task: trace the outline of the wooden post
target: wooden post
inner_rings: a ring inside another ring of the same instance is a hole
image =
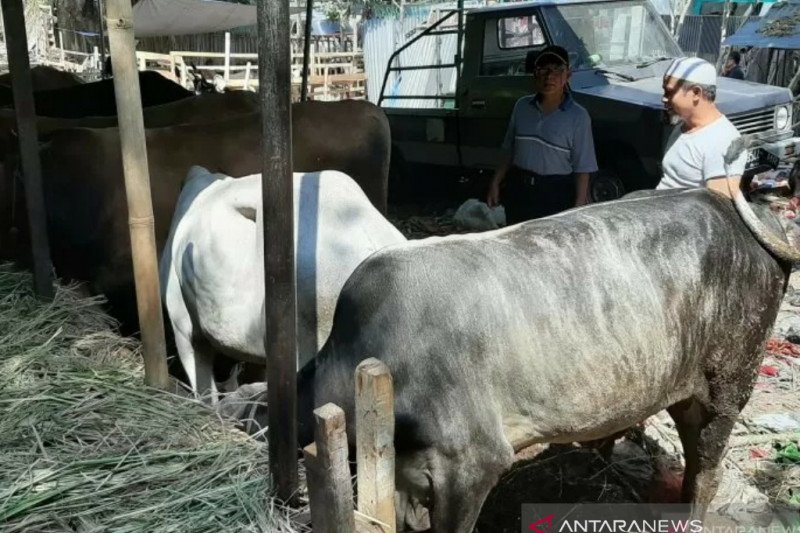
[[[305,447],[304,454],[308,483],[312,523],[315,533],[352,533],[356,530],[353,509],[353,494],[348,461],[348,445],[345,427],[345,416],[343,410],[334,404],[330,403],[315,410],[315,442]]]
[[[53,289],[51,274],[52,268],[46,224],[46,214],[42,187],[41,170],[32,81],[29,60],[23,0],[2,0],[2,11],[4,22],[5,37],[16,117],[22,167],[24,174],[27,206],[34,266],[34,289],[38,296],[52,299]]]
[[[294,255],[293,181],[291,139],[291,78],[289,44],[289,0],[259,0],[257,7],[258,19],[259,90],[262,122],[262,181],[264,266],[266,307],[265,312],[265,346],[269,404],[280,408],[269,410],[269,443],[270,465],[278,498],[288,502],[294,495],[297,487],[297,407],[296,384],[297,358],[296,289]]]
[[[395,460],[394,437],[394,400],[392,376],[387,366],[375,358],[369,358],[358,365],[355,375],[358,494],[358,511],[388,525],[391,531],[395,531]]]
[[[312,27],[313,11],[313,0],[306,0],[306,17],[304,29],[303,56],[303,63],[301,89],[300,100],[302,102],[307,100],[308,96],[308,78],[310,74],[309,70],[310,56],[310,47]]]
[[[181,55],[180,70],[180,85],[186,88],[188,78],[187,67],[185,61]]]
[[[243,87],[244,90],[249,90],[250,81],[251,73],[251,69],[252,65],[250,61],[247,61],[246,65],[245,72]]]
[[[62,67],[63,67],[65,60],[65,54],[63,38],[63,34],[62,30],[59,29],[58,35],[59,35],[60,60]]]
[[[227,86],[230,79],[231,40],[230,32],[225,32],[225,40],[224,73],[224,80]]]
[[[165,390],[168,386],[165,341],[161,302],[148,166],[138,73],[136,66],[131,0],[108,0],[107,5],[109,43],[111,55],[127,201],[138,312],[142,338],[145,373],[145,384]]]
[[[93,61],[93,68],[97,69],[101,67],[100,60],[99,47],[95,46],[93,48],[92,63]]]

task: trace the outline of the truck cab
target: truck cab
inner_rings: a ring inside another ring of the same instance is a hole
[[[663,75],[672,60],[684,55],[659,16],[647,0],[538,0],[450,12],[397,51],[390,62],[380,102],[392,124],[394,180],[414,175],[447,176],[444,166],[469,179],[489,176],[502,158],[500,147],[515,101],[533,90],[533,77],[524,72],[525,55],[555,43],[569,50],[572,75],[569,86],[575,100],[590,112],[599,171],[592,178],[591,194],[594,201],[613,199],[631,191],[655,187],[661,176],[661,163],[667,139],[673,129],[666,120],[661,99]],[[747,165],[750,174],[775,164],[775,157],[795,148],[792,136],[792,95],[788,89],[719,77],[716,103],[742,133],[770,133],[774,145],[752,151]],[[407,169],[419,165],[439,167],[439,172],[411,173]],[[426,37],[437,39],[435,47],[422,44]]]

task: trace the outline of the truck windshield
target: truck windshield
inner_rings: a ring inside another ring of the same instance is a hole
[[[565,47],[570,52],[572,67],[577,70],[598,67],[633,66],[659,58],[670,58],[682,55],[677,44],[653,11],[649,9],[645,1],[617,1],[580,4],[571,4],[545,7],[542,11],[553,41]]]

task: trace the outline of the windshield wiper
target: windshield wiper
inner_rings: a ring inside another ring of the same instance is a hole
[[[654,59],[643,62],[637,65],[636,66],[637,69],[640,69],[648,67],[656,63],[667,60],[674,59],[671,57],[659,57]]]
[[[635,77],[625,74],[609,70],[596,68],[595,71],[598,74],[609,74],[614,75],[626,81],[636,81]]]

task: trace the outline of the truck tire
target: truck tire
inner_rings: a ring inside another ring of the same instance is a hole
[[[590,198],[593,203],[608,201],[620,198],[626,193],[625,188],[621,179],[612,171],[604,170],[600,170],[591,177],[590,186]]]

